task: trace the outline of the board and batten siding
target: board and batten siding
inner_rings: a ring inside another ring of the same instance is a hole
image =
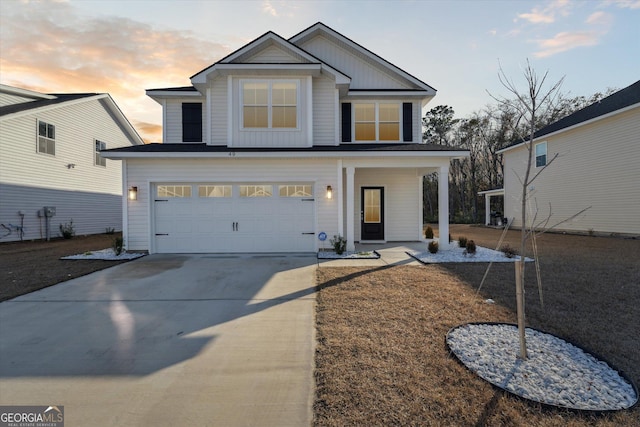
[[[338,233],[337,202],[335,197],[330,200],[325,197],[327,184],[337,189],[336,160],[330,159],[254,159],[227,158],[223,159],[148,159],[144,160],[130,159],[126,161],[128,186],[138,186],[138,200],[128,202],[128,237],[127,248],[133,250],[153,250],[150,240],[153,232],[153,183],[263,183],[310,182],[315,183],[314,192],[316,215],[316,233],[323,231],[330,236]]]
[[[0,223],[19,224],[18,210],[25,212],[26,238],[40,239],[37,211],[44,206],[52,205],[58,209],[53,221],[57,229],[58,224],[73,219],[78,234],[86,234],[94,232],[104,232],[106,227],[121,229],[121,210],[120,196],[122,192],[121,161],[106,159],[106,167],[94,165],[95,139],[106,142],[107,149],[131,145],[130,141],[99,100],[91,100],[64,106],[35,113],[9,117],[0,122],[0,182],[3,186],[0,217]],[[39,119],[55,126],[56,156],[37,153],[37,123]],[[20,193],[22,197],[21,204],[13,205]],[[85,194],[86,202],[82,204],[77,197]],[[112,203],[116,204],[115,214],[111,211]]]
[[[255,63],[300,63],[307,62],[297,55],[293,55],[292,52],[287,51],[275,45],[270,46],[261,50],[256,54],[245,59],[241,57],[237,59],[238,62]]]
[[[395,78],[381,67],[375,65],[371,62],[356,54],[341,44],[334,43],[323,36],[317,36],[302,44],[300,47],[331,66],[352,78],[350,89],[412,89],[409,85]]]
[[[193,97],[189,98],[185,98],[167,99],[165,109],[166,119],[166,139],[165,143],[183,143],[182,126],[182,103],[195,103],[199,102],[203,103],[202,112],[203,116],[202,120],[203,132],[202,130],[203,140],[206,138],[205,125],[206,104],[204,102],[204,97]]]
[[[313,136],[314,138],[313,145],[337,145],[335,128],[336,126],[336,117],[337,111],[335,82],[328,78],[314,78],[312,83],[313,87]]]
[[[590,208],[578,217],[558,226],[559,230],[586,232],[640,234],[640,136],[640,106],[631,110],[545,138],[540,138],[537,142],[547,141],[547,159],[551,159],[557,152],[558,156],[533,183],[534,190],[530,192],[531,202],[537,204],[539,220],[546,217],[551,209],[550,225],[567,219],[586,208]],[[526,165],[527,151],[523,146],[505,152],[505,211],[508,217],[515,217],[515,226],[521,226],[521,186],[516,175],[523,176]],[[533,168],[534,174],[540,169]]]
[[[419,192],[419,175],[415,170],[409,169],[383,168],[356,168],[354,179],[354,204],[355,238],[358,242],[361,237],[361,187],[384,187],[385,241],[414,241],[419,239],[420,222],[418,217],[419,207],[421,200]],[[346,176],[342,181],[346,183]]]
[[[227,98],[228,89],[227,78],[226,77],[218,77],[212,80],[210,92],[211,100],[211,145],[221,145],[226,146],[228,143],[227,137],[228,111],[228,96]],[[206,106],[203,110],[206,115]]]

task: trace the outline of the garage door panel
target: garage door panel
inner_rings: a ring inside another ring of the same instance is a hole
[[[277,193],[270,197],[240,197],[237,185],[233,190],[233,197],[201,197],[196,190],[193,197],[177,197],[154,203],[155,229],[155,251],[162,253],[187,253],[287,252],[313,251],[315,240],[313,234],[303,234],[314,232],[314,202],[295,197],[279,197]],[[195,188],[200,184],[184,184]]]

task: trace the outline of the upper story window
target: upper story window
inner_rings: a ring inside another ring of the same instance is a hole
[[[102,157],[100,153],[101,150],[105,150],[106,148],[106,143],[98,140],[95,140],[95,144],[94,163],[97,166],[101,166],[106,167],[106,158]]]
[[[55,155],[55,126],[51,124],[42,121],[38,121],[38,131],[37,152],[51,155]]]
[[[400,103],[354,103],[354,111],[355,141],[400,141]]]
[[[546,165],[547,163],[547,144],[546,142],[543,142],[535,144],[535,153],[536,167],[542,167]]]
[[[202,103],[182,103],[182,142],[202,142]]]
[[[246,129],[296,129],[298,121],[298,83],[294,81],[242,81],[242,127]]]

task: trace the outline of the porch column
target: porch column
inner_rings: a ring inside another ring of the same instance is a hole
[[[445,166],[441,166],[438,173],[438,200],[439,222],[439,249],[448,249],[450,245],[449,244],[449,199],[448,188],[449,164]]]
[[[354,202],[355,198],[354,193],[354,182],[355,168],[351,166],[346,168],[346,236],[347,244],[346,251],[355,251],[355,244],[354,240],[355,236],[354,230],[355,214]]]
[[[485,193],[485,225],[489,225],[490,223],[490,202],[491,196],[487,193]]]

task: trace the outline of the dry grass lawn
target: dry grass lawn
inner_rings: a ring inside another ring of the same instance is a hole
[[[515,322],[514,270],[512,264],[494,264],[479,296],[476,291],[488,264],[465,263],[421,266],[392,266],[380,268],[318,268],[316,380],[315,426],[439,426],[444,425],[467,426],[640,426],[640,408],[604,414],[590,414],[551,408],[524,401],[494,388],[470,372],[449,355],[444,341],[447,330],[462,323],[484,321]],[[640,379],[640,240],[548,234],[539,237],[545,308],[540,306],[533,268],[527,269],[527,325],[561,336],[600,355],[627,374],[638,385]],[[452,226],[452,237],[463,235],[486,247],[495,247],[501,231],[478,227]],[[518,232],[509,232],[508,240],[514,247],[518,239]],[[486,298],[495,299],[496,305],[485,304]]]

